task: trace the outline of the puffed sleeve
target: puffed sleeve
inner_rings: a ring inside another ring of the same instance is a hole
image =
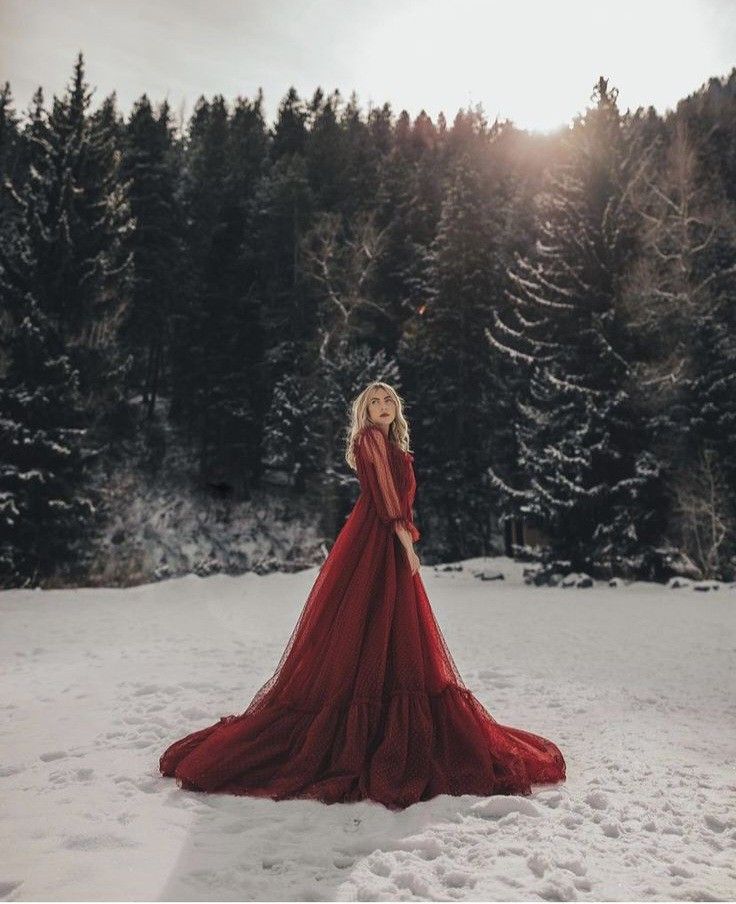
[[[359,437],[359,448],[366,465],[366,477],[371,497],[380,520],[387,526],[399,525],[409,531],[413,541],[420,539],[420,532],[414,524],[408,507],[403,504],[396,487],[389,460],[388,441],[378,427],[369,427]]]

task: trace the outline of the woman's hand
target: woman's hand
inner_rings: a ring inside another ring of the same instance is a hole
[[[402,526],[397,525],[395,530],[406,552],[407,558],[411,568],[412,575],[416,574],[421,564],[413,546],[413,542],[410,534],[408,530]]]
[[[417,554],[413,548],[409,548],[407,551],[407,555],[408,559],[411,569],[412,575],[417,574],[421,563]]]

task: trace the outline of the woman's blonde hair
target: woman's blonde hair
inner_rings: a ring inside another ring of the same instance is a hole
[[[377,390],[382,390],[387,392],[392,396],[396,409],[395,417],[389,426],[388,439],[403,450],[409,452],[409,428],[403,413],[402,399],[393,387],[383,381],[376,381],[368,385],[353,401],[351,407],[351,422],[347,430],[345,459],[352,470],[357,469],[354,451],[354,443],[359,433],[365,428],[373,423],[369,418],[368,407],[372,394]]]

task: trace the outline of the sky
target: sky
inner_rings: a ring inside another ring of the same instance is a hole
[[[320,87],[326,95],[338,88],[345,102],[354,90],[364,111],[389,101],[396,114],[405,108],[413,118],[423,109],[435,120],[441,110],[450,122],[460,109],[481,105],[488,119],[512,119],[519,127],[544,132],[564,126],[591,104],[592,90],[600,74],[619,90],[619,109],[654,106],[661,114],[713,77],[726,76],[736,63],[736,1],[727,0],[620,0],[615,4],[585,0],[443,0],[125,0],[0,0],[0,82],[10,81],[17,113],[25,115],[37,86],[42,86],[47,101],[65,91],[78,51],[84,54],[86,79],[93,89],[92,110],[115,89],[120,111],[127,115],[144,92],[155,105],[167,98],[178,120],[188,119],[198,98],[221,94],[231,103],[237,96],[252,98],[263,88],[265,117],[271,123],[290,85],[307,99]]]

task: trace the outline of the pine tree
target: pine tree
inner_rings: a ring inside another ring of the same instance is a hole
[[[294,370],[284,374],[274,388],[270,407],[265,420],[263,446],[265,468],[284,472],[289,484],[300,494],[305,491],[307,476],[320,472],[323,440],[321,424],[325,409],[323,392],[298,367],[298,349],[293,349]]]
[[[103,432],[113,418],[119,416],[121,375],[126,365],[117,355],[116,332],[127,300],[126,293],[132,257],[127,245],[134,227],[119,170],[121,157],[118,144],[120,126],[114,111],[114,98],[105,101],[98,112],[88,118],[86,111],[91,97],[84,79],[82,54],[76,62],[72,86],[62,99],[54,98],[52,112],[46,115],[39,90],[25,136],[28,147],[28,168],[23,181],[6,180],[3,187],[16,206],[17,216],[0,247],[0,265],[5,301],[16,317],[23,312],[29,290],[44,313],[50,318],[80,376],[80,392],[93,419],[93,430]]]
[[[633,362],[636,345],[621,311],[622,282],[637,246],[627,195],[636,178],[643,151],[616,107],[616,93],[602,77],[596,87],[597,105],[578,120],[566,141],[570,158],[551,172],[546,191],[540,197],[537,246],[532,257],[519,257],[508,275],[513,285],[506,305],[494,311],[494,323],[487,333],[491,345],[527,369],[528,389],[518,405],[517,436],[524,486],[516,489],[490,468],[491,476],[505,500],[505,514],[516,513],[548,533],[550,555],[570,561],[571,566],[606,573],[637,567],[629,561],[646,543],[653,519],[659,463],[649,450],[650,439],[637,406]]]
[[[346,150],[344,132],[339,123],[341,99],[339,90],[334,91],[326,100],[321,89],[317,89],[309,106],[310,116],[308,138],[304,153],[308,182],[315,199],[316,207],[323,211],[338,211],[346,196],[347,170]]]
[[[685,165],[670,171],[670,184],[673,176],[685,181],[686,192],[676,194],[676,208],[669,207],[668,213],[692,218],[680,232],[682,252],[688,254],[686,269],[699,293],[690,333],[691,347],[689,357],[689,432],[702,438],[699,460],[704,456],[702,449],[712,449],[732,495],[736,495],[736,318],[733,300],[736,289],[736,220],[733,215],[736,204],[736,67],[722,79],[713,78],[692,97],[678,104],[672,146],[681,148],[672,156]]]
[[[383,139],[378,127],[380,119],[374,115],[372,124],[363,119],[355,92],[353,92],[340,118],[340,125],[344,147],[344,161],[339,209],[349,220],[358,213],[372,210],[375,206],[375,200],[380,178],[380,165],[384,154]]]
[[[136,222],[136,230],[132,243],[134,271],[130,300],[121,329],[121,341],[133,357],[134,364],[129,379],[142,394],[150,421],[153,415],[164,375],[170,338],[171,315],[180,290],[180,262],[183,256],[183,218],[176,194],[177,184],[176,162],[173,149],[174,140],[168,104],[164,103],[156,117],[145,94],[135,106],[126,128],[126,148],[123,163],[123,176],[128,181],[131,210]]]
[[[14,109],[10,83],[6,82],[0,89],[0,183],[4,182],[5,178],[12,180],[15,174],[14,170],[19,163],[21,144],[18,128],[19,120]],[[0,213],[10,216],[12,211],[9,201],[4,194],[0,192]],[[5,222],[5,216],[1,216],[0,221]]]
[[[425,506],[437,517],[436,541],[445,556],[457,558],[491,551],[493,530],[492,495],[485,468],[499,453],[496,443],[502,441],[504,397],[498,393],[498,374],[487,352],[484,329],[490,322],[491,306],[502,290],[501,253],[503,239],[502,208],[499,197],[493,201],[493,183],[479,174],[466,153],[462,155],[451,170],[436,236],[430,246],[424,286],[425,304],[399,347],[399,361],[409,374],[411,396],[419,414],[414,433],[422,450]]]
[[[30,294],[26,295],[26,311],[8,342],[11,364],[0,385],[0,582],[7,587],[35,585],[56,574],[79,578],[86,563],[86,546],[94,524],[95,506],[86,489],[88,476],[87,460],[93,452],[85,446],[87,423],[79,391],[79,374],[74,370],[53,325]]]
[[[17,169],[23,165],[21,158],[23,145],[18,128],[18,118],[13,107],[12,96],[9,83],[7,81],[0,91],[0,187],[7,181],[11,185]],[[0,190],[0,255],[3,247],[8,248],[17,227],[19,212],[12,198],[8,196],[8,192]],[[12,328],[12,319],[9,307],[10,299],[5,297],[5,303],[0,308],[0,373],[4,367],[2,356],[2,335]]]
[[[314,291],[305,274],[302,248],[314,214],[314,197],[309,187],[304,158],[298,153],[282,155],[261,178],[256,186],[252,204],[247,249],[250,267],[254,273],[253,301],[258,309],[264,350],[260,397],[264,412],[271,410],[273,389],[287,376],[302,367],[309,368],[304,362],[313,354],[317,327],[317,303]]]
[[[387,350],[395,349],[403,332],[405,322],[417,312],[425,301],[424,285],[429,249],[435,236],[442,207],[445,180],[448,166],[434,126],[422,110],[413,125],[404,110],[395,127],[393,147],[381,162],[380,179],[376,199],[376,224],[384,236],[381,254],[377,261],[374,280],[376,297],[388,314],[388,319],[376,324],[376,330],[383,337]]]
[[[657,455],[664,463],[668,487],[690,486],[684,494],[690,499],[698,489],[709,485],[708,475],[721,474],[732,495],[736,490],[736,345],[732,299],[736,285],[736,230],[718,174],[703,167],[699,140],[690,136],[684,120],[674,120],[669,138],[658,143],[659,152],[645,170],[641,186],[635,197],[642,224],[642,250],[628,281],[628,318],[644,351],[637,381],[646,390]],[[682,519],[672,511],[670,537],[690,559],[704,561],[701,551],[688,547],[698,533],[681,529]],[[728,535],[718,545],[722,565],[734,550],[735,538]],[[704,506],[713,511],[714,499],[703,500]],[[670,501],[673,508],[678,505],[676,492]],[[693,481],[694,472],[700,472],[703,480]],[[709,573],[717,565],[709,561]]]
[[[252,229],[257,190],[266,159],[257,157],[259,149],[265,152],[264,127],[258,101],[250,112],[239,102],[237,119],[231,120],[221,95],[212,104],[200,103],[191,122],[184,195],[188,222],[187,247],[190,252],[191,285],[179,302],[173,321],[172,362],[173,379],[172,418],[185,427],[198,452],[198,477],[207,484],[226,484],[243,495],[260,481],[262,420],[265,413],[261,300],[258,290],[258,269]],[[248,171],[244,159],[252,161]]]
[[[279,107],[277,119],[272,131],[272,140],[270,150],[271,161],[275,164],[282,156],[297,154],[304,157],[308,136],[307,123],[309,119],[309,111],[306,104],[300,97],[293,85]]]

